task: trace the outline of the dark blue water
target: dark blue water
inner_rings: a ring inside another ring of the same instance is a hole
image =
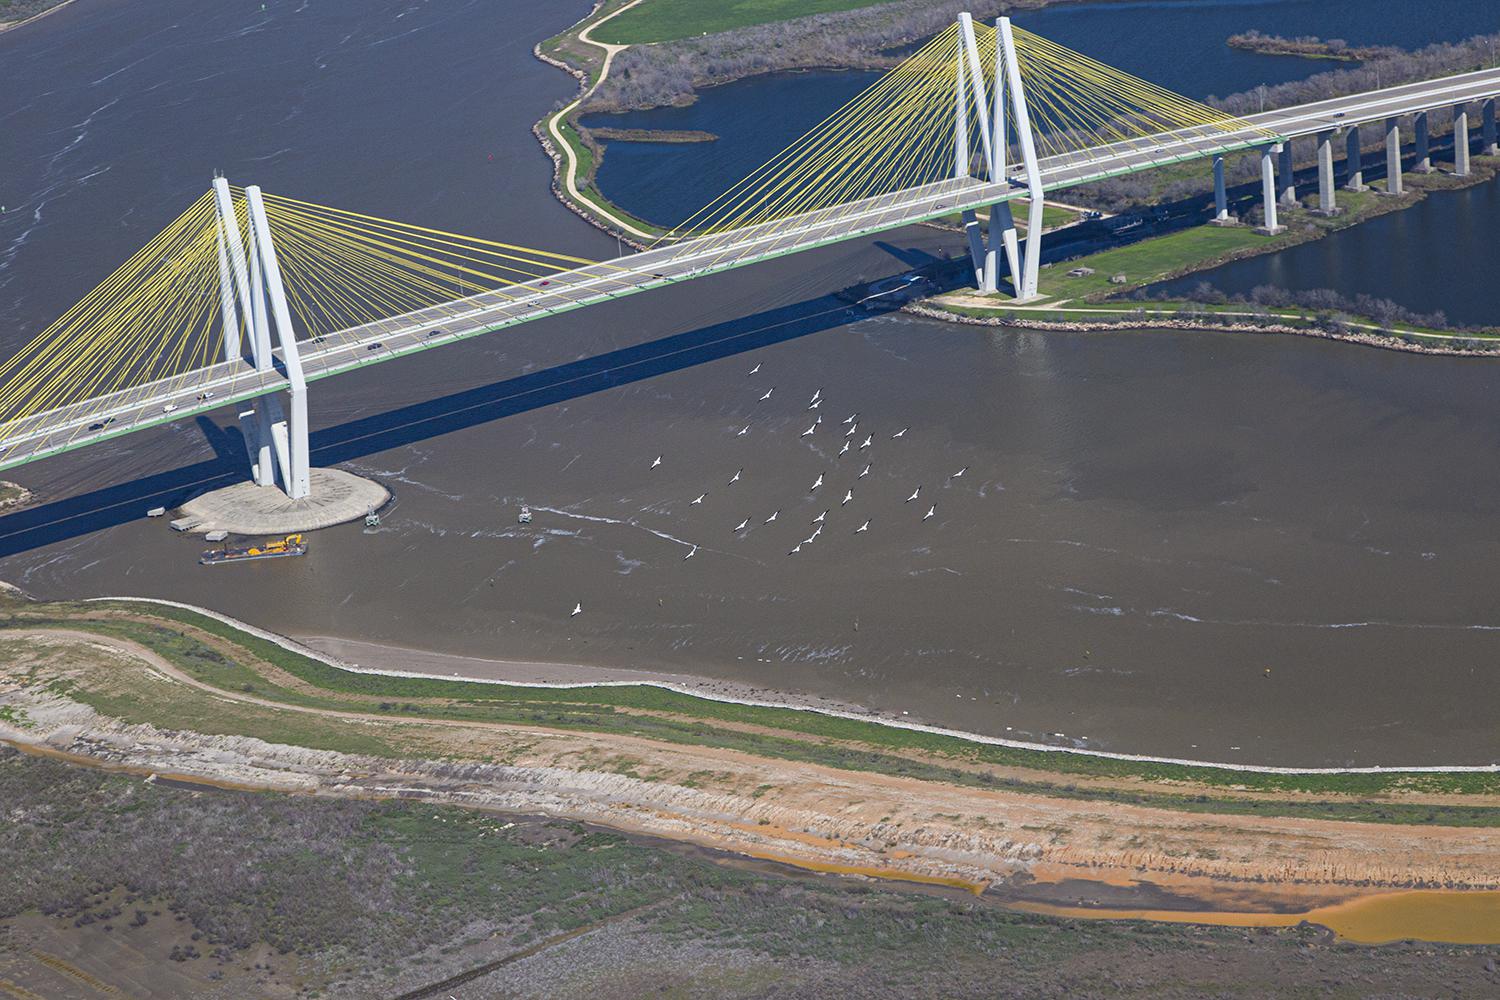
[[[1414,48],[1500,30],[1500,3],[1490,0],[1187,0],[1142,0],[1103,4],[1065,4],[1014,17],[1016,24],[1164,87],[1195,98],[1246,91],[1263,84],[1274,85],[1346,64],[1259,55],[1229,48],[1223,44],[1230,35],[1250,30],[1290,37],[1341,38],[1355,45],[1378,44]]]
[[[1493,291],[1500,286],[1500,257],[1494,253],[1496,225],[1500,217],[1500,178],[1481,186],[1456,192],[1440,192],[1409,209],[1392,213],[1317,241],[1272,254],[1244,260],[1157,286],[1170,293],[1186,292],[1204,281],[1229,294],[1243,293],[1263,284],[1294,290],[1333,288],[1351,296],[1360,293],[1392,300],[1425,313],[1443,311],[1451,322],[1491,327],[1500,323]]]
[[[1489,0],[1285,0],[1144,0],[1101,4],[1065,4],[1015,17],[1016,24],[1155,83],[1199,100],[1286,82],[1347,64],[1253,54],[1226,47],[1228,36],[1254,28],[1270,35],[1341,37],[1353,44],[1388,44],[1411,48],[1500,30],[1500,2]],[[843,104],[875,79],[878,74],[813,72],[753,78],[703,92],[694,106],[585,118],[585,124],[648,129],[696,129],[718,133],[720,141],[709,144],[611,143],[598,173],[598,185],[609,198],[639,216],[668,226],[683,220]]]

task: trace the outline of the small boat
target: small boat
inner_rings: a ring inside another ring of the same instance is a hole
[[[166,507],[156,507],[148,510],[146,514],[147,518],[155,518],[163,516],[166,512]]]
[[[364,520],[365,527],[377,527],[381,524],[381,519],[378,513],[372,508],[368,510]]]
[[[227,530],[218,529],[205,533],[205,540],[212,543],[222,542],[227,538],[228,534]]]
[[[199,564],[210,565],[222,563],[305,555],[307,547],[302,534],[290,534],[281,539],[276,539],[257,545],[241,548],[230,548],[207,550],[200,555]]]
[[[532,520],[532,513],[528,505],[522,505],[518,517],[519,524],[529,524]]]

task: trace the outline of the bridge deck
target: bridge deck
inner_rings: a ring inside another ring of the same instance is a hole
[[[307,380],[317,380],[577,308],[808,249],[876,233],[1023,195],[1018,179],[1002,185],[966,178],[943,181],[729,232],[710,235],[579,268],[301,342],[299,352]],[[1500,95],[1500,68],[1250,115],[1242,128],[1210,136],[1177,132],[1045,159],[1041,163],[1044,188],[1052,190],[1290,138]],[[279,365],[263,372],[238,359],[24,418],[4,428],[0,470],[284,389],[287,383]]]

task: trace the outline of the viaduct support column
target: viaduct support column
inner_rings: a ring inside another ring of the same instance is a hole
[[[1400,196],[1403,192],[1400,135],[1400,124],[1398,118],[1388,118],[1386,122],[1386,191],[1387,195]]]
[[[1280,194],[1279,199],[1282,205],[1293,207],[1298,204],[1294,175],[1293,141],[1289,139],[1275,147],[1280,155],[1279,171],[1280,175]]]
[[[1416,115],[1415,122],[1415,134],[1416,162],[1413,170],[1418,173],[1427,173],[1432,172],[1430,149],[1429,116],[1427,112],[1421,112]]]
[[[1319,197],[1319,213],[1330,216],[1337,213],[1333,153],[1334,132],[1328,131],[1317,135],[1317,150]]]
[[[1470,153],[1469,114],[1467,105],[1457,105],[1454,110],[1453,142],[1454,146],[1454,176],[1465,177],[1470,174]]]
[[[1345,186],[1347,190],[1359,192],[1367,189],[1363,181],[1361,138],[1360,128],[1356,125],[1351,127],[1347,133],[1346,142],[1347,182]]]
[[[1263,147],[1261,151],[1261,168],[1263,191],[1264,225],[1259,231],[1267,235],[1274,235],[1283,231],[1284,227],[1278,225],[1277,210],[1275,167],[1273,156],[1282,149],[1281,144]]]
[[[1215,210],[1214,223],[1220,225],[1228,224],[1230,220],[1227,204],[1224,158],[1222,154],[1216,154],[1213,158],[1213,170],[1215,201]]]
[[[1481,152],[1485,155],[1500,155],[1500,144],[1497,144],[1496,115],[1496,98],[1491,98],[1482,103],[1482,148]]]

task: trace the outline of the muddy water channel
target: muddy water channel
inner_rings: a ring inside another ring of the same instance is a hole
[[[1500,366],[1280,338],[1189,334],[1067,335],[996,331],[853,313],[830,293],[944,249],[946,236],[917,228],[714,277],[317,384],[312,394],[315,460],[381,479],[397,494],[379,529],[353,525],[317,533],[307,559],[200,568],[199,547],[143,513],[245,475],[230,411],[8,473],[43,496],[40,507],[0,517],[0,576],[44,597],[131,594],[189,600],[292,635],[331,635],[474,656],[656,668],[828,695],[964,729],[1121,750],[1251,762],[1318,764],[1489,762],[1495,754],[1500,571],[1494,526],[1500,501]],[[585,13],[584,3],[273,4],[266,13],[168,2],[81,0],[36,25],[0,36],[0,179],[0,343],[13,351],[200,194],[213,169],[282,194],[566,252],[605,256],[615,247],[550,199],[547,163],[527,131],[573,83],[529,56],[530,45]]]

